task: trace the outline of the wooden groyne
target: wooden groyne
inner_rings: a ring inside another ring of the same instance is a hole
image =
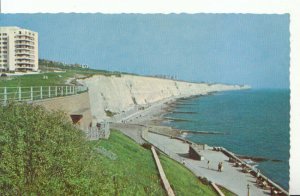
[[[186,133],[189,134],[210,134],[225,135],[229,135],[229,134],[228,132],[224,132],[210,131],[196,131],[184,130],[174,129],[177,130],[182,134]]]

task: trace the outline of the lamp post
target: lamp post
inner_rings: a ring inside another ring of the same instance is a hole
[[[250,196],[250,186],[251,185],[247,184],[247,195]]]

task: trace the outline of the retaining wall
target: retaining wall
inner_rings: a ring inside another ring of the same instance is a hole
[[[63,111],[64,112],[70,117],[70,121],[72,121],[70,115],[82,115],[81,119],[78,123],[79,128],[85,131],[86,131],[93,119],[91,111],[89,97],[88,92],[70,96],[54,98],[37,101],[33,102],[33,104],[38,105],[44,106],[47,110],[59,111]]]

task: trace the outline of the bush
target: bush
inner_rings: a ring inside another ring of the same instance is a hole
[[[105,110],[105,112],[108,117],[112,117],[118,113],[113,112],[109,110]]]
[[[26,104],[10,104],[0,108],[0,195],[23,195],[32,194],[43,195],[47,194],[56,195],[64,193],[68,195],[81,193],[87,194],[93,191],[89,186],[94,186],[97,180],[99,185],[101,176],[96,176],[89,171],[91,161],[90,150],[85,143],[83,133],[71,124],[63,113],[45,111],[41,106],[33,106]],[[97,174],[101,173],[99,169]],[[97,186],[96,189],[102,186]]]
[[[143,143],[142,146],[143,147],[146,149],[151,150],[151,146],[153,146],[149,143]]]

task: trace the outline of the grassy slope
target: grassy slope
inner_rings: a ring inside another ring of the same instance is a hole
[[[111,72],[103,70],[86,69],[71,67],[69,65],[63,66],[58,62],[54,62],[48,65],[52,67],[53,68],[59,68],[66,71],[67,72],[47,72],[47,68],[44,61],[40,61],[40,65],[39,66],[42,72],[42,73],[38,74],[26,75],[21,76],[5,77],[0,77],[0,87],[4,87],[5,86],[9,87],[26,86],[26,87],[31,86],[46,86],[65,85],[65,81],[69,78],[73,78],[76,74],[80,74],[82,76],[89,77],[96,74],[101,75],[110,76],[114,75],[118,77],[119,77],[121,73],[119,72]],[[43,79],[43,76],[48,76],[48,79]],[[125,74],[127,73],[123,73],[121,74]]]
[[[156,167],[150,150],[145,149],[118,131],[112,131],[109,140],[93,141],[89,143],[93,147],[98,147],[100,146],[114,153],[119,157],[115,160],[112,160],[103,156],[98,156],[104,168],[108,171],[108,175],[110,175],[112,191],[113,192],[117,186],[117,192],[123,195],[166,195],[162,187]],[[168,178],[177,196],[178,195],[216,195],[212,188],[203,184],[188,170],[176,162],[163,155],[160,155],[161,162]],[[113,176],[116,176],[117,183],[113,183]]]
[[[110,175],[111,193],[125,195],[163,195],[165,194],[160,182],[159,176],[153,159],[150,151],[140,146],[133,141],[117,131],[112,131],[109,140],[93,141],[89,143],[93,147],[98,147],[100,146],[116,154],[118,158],[116,160],[112,160],[104,156],[98,156],[99,161],[106,170],[109,177]],[[115,181],[114,183],[113,176],[115,176]]]
[[[196,177],[196,176],[187,169],[178,163],[170,159],[164,155],[160,155],[160,160],[167,177],[171,185],[174,189],[176,195],[206,195],[208,196],[213,195],[217,195],[214,191],[212,187],[202,184]]]
[[[79,70],[67,70],[66,72],[56,73],[53,72],[45,73],[28,75],[18,76],[9,77],[9,78],[4,77],[0,78],[0,87],[4,87],[5,86],[9,87],[26,86],[53,86],[57,85],[57,86],[61,85],[65,85],[65,83],[67,79],[75,77],[76,73],[84,76],[87,77],[91,76],[95,74],[101,74],[101,72],[94,71],[90,71],[86,70],[87,71]],[[48,76],[48,79],[43,79],[43,76]]]
[[[4,87],[5,86],[10,87],[27,86],[25,87],[34,86],[49,86],[60,85],[64,85],[64,84],[66,80],[74,75],[74,72],[70,71],[69,72],[61,73],[51,73],[39,74],[29,75],[17,76],[10,78],[12,79],[0,78],[0,87]],[[49,77],[48,78],[47,80],[43,79],[44,74],[45,75]]]

